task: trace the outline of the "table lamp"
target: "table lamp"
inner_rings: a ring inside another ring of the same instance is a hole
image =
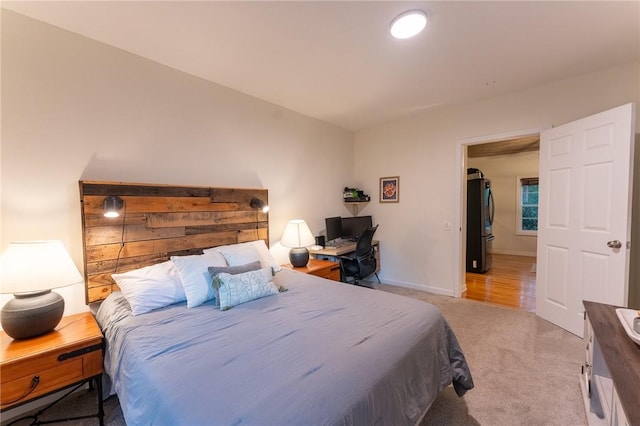
[[[309,252],[307,247],[313,245],[315,241],[314,237],[305,221],[300,219],[295,219],[288,222],[280,242],[282,246],[291,248],[289,255],[290,262],[295,267],[304,267],[308,263],[309,257]]]
[[[47,333],[56,327],[64,313],[64,298],[50,289],[71,285],[84,280],[61,241],[31,241],[11,242],[0,258],[0,293],[14,294],[14,298],[5,304],[1,311],[1,322],[3,330],[14,339],[26,339]]]

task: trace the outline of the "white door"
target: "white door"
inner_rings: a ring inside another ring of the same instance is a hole
[[[629,104],[541,132],[539,178],[539,213],[537,258],[536,311],[538,315],[579,336],[583,335],[583,300],[587,300],[627,307],[630,237],[633,146],[635,109],[634,104]]]

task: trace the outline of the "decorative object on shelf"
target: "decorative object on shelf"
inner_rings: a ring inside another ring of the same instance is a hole
[[[10,336],[16,339],[25,339],[44,334],[54,329],[62,317],[64,310],[64,298],[50,289],[75,284],[84,281],[61,241],[53,240],[51,241],[31,241],[11,242],[0,258],[0,293],[13,294],[15,298],[5,304],[1,312],[1,321],[4,331]]]
[[[257,210],[261,210],[263,213],[267,213],[270,209],[270,208],[266,203],[266,202],[261,199],[257,198],[252,198],[250,202],[250,207]]]
[[[290,262],[295,267],[302,267],[307,265],[309,258],[309,252],[307,247],[313,245],[315,241],[314,237],[305,221],[300,219],[289,220],[280,242],[282,246],[291,248],[289,255]]]
[[[104,199],[103,204],[104,212],[104,216],[110,218],[116,218],[120,216],[119,211],[124,205],[124,201],[118,196],[108,196]]]
[[[355,188],[345,187],[343,193],[343,198],[344,202],[366,202],[370,201],[370,196],[366,194],[361,189]]]
[[[380,197],[379,199],[380,203],[399,203],[399,176],[394,177],[384,177],[380,178]]]

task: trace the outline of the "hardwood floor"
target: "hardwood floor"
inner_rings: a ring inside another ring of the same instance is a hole
[[[536,278],[535,266],[536,257],[498,254],[493,254],[492,268],[485,274],[471,273],[466,273],[466,280],[467,290],[463,296],[465,298],[493,303],[507,306],[520,308],[530,312],[535,312]]]

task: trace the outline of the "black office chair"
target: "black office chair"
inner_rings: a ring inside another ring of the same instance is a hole
[[[360,285],[359,280],[363,279],[374,273],[379,284],[380,281],[376,271],[377,267],[377,262],[374,249],[372,246],[372,239],[374,234],[377,229],[378,225],[374,227],[368,227],[364,229],[357,241],[355,252],[348,256],[341,256],[341,269],[344,282]]]

